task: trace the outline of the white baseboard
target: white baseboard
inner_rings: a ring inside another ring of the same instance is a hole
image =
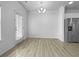
[[[65,41],[63,40],[62,40],[57,37],[27,37],[30,38],[36,38],[40,39],[38,38],[47,39],[47,38],[50,39],[57,39],[63,42]]]
[[[56,37],[27,37],[30,38],[43,38],[46,39],[44,38],[48,39],[46,38],[53,39],[59,39]]]

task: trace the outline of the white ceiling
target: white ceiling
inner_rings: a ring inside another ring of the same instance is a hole
[[[25,1],[21,2],[27,9],[31,11],[32,9],[32,11],[37,9],[41,8],[41,5],[43,6],[42,7],[47,9],[48,10],[55,10],[59,8],[60,6],[67,5],[68,4],[67,0],[66,2],[64,1],[42,1],[42,3],[43,4],[40,4],[41,1],[33,1],[23,2]]]
[[[79,10],[79,1],[74,1],[72,5],[67,5],[67,9],[72,9]]]
[[[42,4],[40,4],[41,1],[23,1],[21,2],[25,7],[26,8],[31,11],[36,10],[42,7],[40,6],[42,5],[43,8],[46,8],[48,10],[56,10],[61,6],[65,6],[66,4],[67,8],[73,8],[73,9],[77,8],[75,9],[79,8],[79,1],[74,2],[71,6],[70,4],[69,6],[68,1],[43,1],[42,0]]]

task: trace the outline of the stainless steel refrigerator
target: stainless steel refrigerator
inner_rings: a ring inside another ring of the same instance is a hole
[[[79,42],[79,18],[68,18],[64,20],[64,41],[67,42]]]

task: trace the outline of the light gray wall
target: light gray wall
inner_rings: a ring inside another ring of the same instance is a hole
[[[29,37],[38,38],[58,38],[58,10],[55,10],[51,11],[53,10],[49,11],[47,10],[45,14],[41,15],[36,11],[33,11],[29,12],[28,23],[28,30],[29,34],[28,35]]]
[[[1,30],[2,38],[2,40],[0,42],[0,54],[4,53],[6,51],[16,45],[18,41],[16,41],[15,36],[15,30],[16,32],[15,25],[15,12],[16,12],[23,16],[24,18],[24,26],[25,24],[24,29],[24,38],[27,38],[27,13],[23,6],[17,2],[15,1],[16,2],[10,1],[12,2],[8,1],[4,1],[6,2],[0,2],[0,7],[1,5],[2,9],[1,13],[2,11],[1,15],[2,13],[1,18],[2,18],[1,21],[1,28],[2,32]]]
[[[79,9],[75,10],[74,9],[70,10],[72,9],[67,9],[65,14],[65,18],[79,18]]]
[[[28,36],[34,38],[57,38],[62,41],[64,42],[64,13],[65,9],[64,11],[64,6],[62,6],[57,10],[46,11],[46,13],[42,15],[40,15],[37,11],[33,11],[29,12],[28,23],[28,32],[29,32]]]
[[[58,17],[58,36],[59,40],[63,41],[64,43],[64,18],[65,12],[64,14],[65,10],[64,6],[62,6],[59,8]]]

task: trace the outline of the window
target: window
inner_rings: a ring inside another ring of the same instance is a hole
[[[16,17],[16,40],[20,40],[23,36],[23,29],[22,31],[23,27],[22,20],[22,16],[21,16],[17,14]]]

